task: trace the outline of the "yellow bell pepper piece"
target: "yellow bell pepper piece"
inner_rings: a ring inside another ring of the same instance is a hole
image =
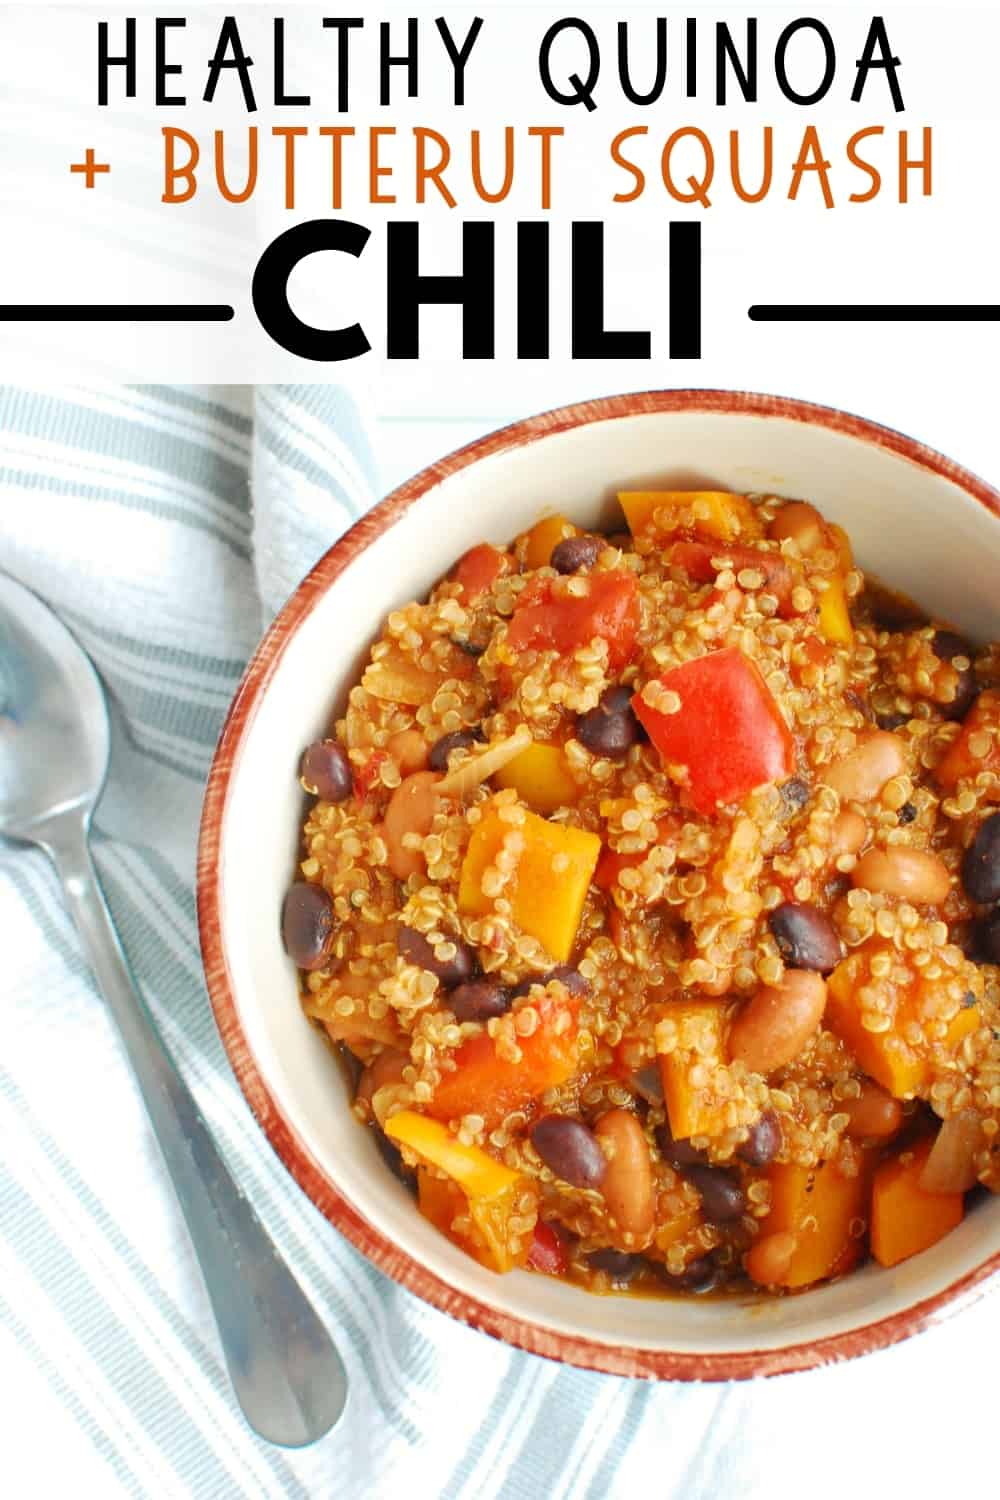
[[[841,569],[845,575],[852,570],[854,565],[853,550],[848,534],[844,528],[836,523],[827,523],[829,531],[832,535],[840,559]]]
[[[849,616],[846,595],[842,578],[838,575],[830,576],[829,585],[820,596],[819,611],[819,632],[828,641],[835,644],[851,645],[853,638],[853,630]]]
[[[577,828],[562,826],[526,811],[523,823],[516,830],[523,842],[515,872],[502,891],[511,902],[514,920],[525,932],[537,938],[558,962],[570,958],[586,895],[602,847],[596,834]],[[458,904],[461,912],[471,915],[485,915],[493,909],[493,899],[483,891],[483,874],[494,863],[506,836],[514,832],[513,826],[501,821],[494,810],[488,808],[474,830],[461,870]]]
[[[564,539],[578,535],[579,531],[565,516],[558,514],[540,519],[525,535],[523,560],[525,569],[535,569],[548,565],[554,548]]]
[[[504,1272],[526,1259],[530,1243],[529,1236],[518,1246],[509,1232],[509,1219],[518,1209],[518,1198],[532,1190],[528,1181],[474,1145],[464,1146],[439,1122],[413,1111],[402,1111],[386,1120],[385,1133],[399,1144],[407,1146],[424,1160],[447,1174],[447,1182],[418,1167],[418,1202],[422,1213],[458,1245],[493,1270]],[[453,1229],[453,1222],[466,1208],[476,1232],[463,1237]]]
[[[580,789],[570,772],[562,750],[558,746],[534,742],[494,774],[494,784],[503,789],[513,787],[521,800],[537,813],[546,814],[573,804],[579,799]]]
[[[633,536],[655,528],[667,533],[679,530],[693,529],[729,542],[756,532],[755,512],[745,496],[726,492],[696,491],[654,491],[650,492],[620,492],[618,498]]]
[[[440,1122],[414,1111],[405,1110],[392,1115],[385,1123],[385,1134],[401,1145],[407,1146],[425,1161],[447,1173],[469,1198],[496,1198],[519,1181],[519,1174],[504,1165],[475,1145],[464,1145]]]
[[[680,1045],[672,1052],[660,1055],[659,1060],[664,1096],[671,1132],[675,1139],[686,1139],[693,1135],[717,1136],[727,1128],[727,1100],[719,1098],[708,1088],[691,1086],[690,1072],[702,1059],[711,1067],[725,1063],[724,1036],[726,1004],[719,1001],[672,1002],[667,1014],[676,1021],[682,1036],[696,1029],[700,1033],[702,1044],[697,1050]]]

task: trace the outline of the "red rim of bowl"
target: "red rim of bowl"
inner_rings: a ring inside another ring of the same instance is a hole
[[[297,627],[353,560],[439,482],[480,460],[582,425],[644,414],[683,411],[773,417],[821,426],[888,450],[954,483],[1000,518],[1000,494],[982,480],[916,440],[852,414],[790,398],[731,391],[684,389],[625,394],[563,407],[513,424],[458,450],[414,476],[363,516],[320,560],[293,593],[256,650],[229,709],[208,778],[200,831],[197,870],[197,906],[203,964],[216,1023],[238,1082],[269,1142],[305,1193],[339,1231],[383,1272],[434,1306],[473,1327],[527,1351],[605,1373],[661,1379],[726,1380],[799,1371],[884,1348],[928,1327],[965,1303],[1000,1266],[1000,1251],[936,1294],[894,1314],[845,1332],[772,1349],[713,1353],[617,1347],[559,1331],[500,1311],[453,1287],[380,1233],[340,1191],[283,1115],[246,1041],[228,962],[221,922],[222,902],[221,842],[232,774],[262,698]]]

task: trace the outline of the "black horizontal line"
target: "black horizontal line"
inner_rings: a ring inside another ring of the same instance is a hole
[[[235,316],[233,306],[225,304],[200,304],[186,305],[156,304],[70,304],[66,305],[16,304],[0,304],[0,321],[11,322],[228,322]]]
[[[749,320],[763,322],[889,322],[1000,321],[1000,305],[976,304],[963,305],[933,304],[870,304],[756,304],[748,309]]]

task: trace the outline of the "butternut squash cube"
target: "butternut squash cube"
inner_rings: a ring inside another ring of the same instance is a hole
[[[964,1212],[963,1193],[931,1194],[919,1187],[919,1179],[933,1143],[929,1139],[878,1166],[874,1180],[871,1218],[871,1247],[874,1258],[884,1267],[891,1267],[933,1245],[961,1222]]]
[[[513,787],[521,800],[537,813],[546,814],[573,804],[578,800],[580,789],[569,770],[562,750],[559,746],[534,742],[494,774],[494,784],[503,789]]]
[[[923,1020],[922,983],[891,944],[875,940],[862,945],[839,965],[828,978],[825,1023],[853,1053],[861,1068],[897,1098],[912,1098],[930,1082],[932,1049],[938,1044],[951,1054],[980,1023],[979,1008],[973,1004],[959,1010],[947,1025],[946,1035],[941,1043],[916,1045],[906,1039],[910,1023]],[[863,992],[867,987],[876,990],[883,1006],[879,1016],[889,1023],[881,1030],[871,1031],[864,1024]],[[884,954],[890,963],[888,974],[872,975],[872,962]]]
[[[867,1217],[867,1201],[870,1176],[865,1164],[855,1176],[843,1175],[836,1161],[827,1161],[812,1169],[785,1162],[773,1164],[768,1174],[771,1187],[771,1207],[759,1230],[762,1236],[786,1231],[796,1235],[797,1245],[786,1272],[776,1284],[791,1288],[803,1287],[849,1269],[861,1255],[864,1223]]]
[[[702,1084],[692,1082],[692,1071],[701,1066],[710,1076],[725,1063],[724,1034],[727,1005],[719,1001],[685,1001],[671,1004],[666,1014],[677,1023],[681,1042],[674,1050],[659,1056],[661,1077],[671,1132],[675,1139],[686,1139],[693,1135],[717,1136],[727,1128],[727,1099],[717,1092],[712,1083]]]
[[[652,531],[668,534],[682,530],[695,530],[716,537],[725,542],[756,534],[758,529],[754,510],[745,496],[724,492],[698,491],[653,491],[649,492],[621,492],[618,496],[633,536]]]
[[[559,514],[549,517],[543,517],[523,536],[523,564],[526,569],[530,570],[549,565],[553,549],[564,539],[579,535],[579,530],[564,515]]]
[[[562,826],[526,811],[523,822],[516,830],[522,843],[514,873],[502,891],[511,902],[514,919],[525,932],[537,938],[558,962],[570,958],[587,892],[602,847],[596,834],[577,828]],[[463,913],[483,916],[493,909],[493,898],[483,890],[483,875],[494,864],[506,836],[515,831],[511,825],[501,821],[495,810],[487,808],[472,834],[461,872],[458,905]]]

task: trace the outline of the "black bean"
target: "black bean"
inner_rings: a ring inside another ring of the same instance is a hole
[[[595,1135],[581,1122],[568,1116],[553,1114],[542,1117],[533,1127],[530,1134],[533,1146],[544,1163],[561,1179],[579,1188],[598,1188],[606,1173],[608,1162]]]
[[[377,1148],[390,1170],[411,1191],[416,1190],[417,1178],[415,1170],[406,1164],[398,1147],[380,1128],[372,1127]]]
[[[725,1223],[741,1218],[745,1208],[745,1196],[737,1179],[721,1168],[699,1164],[686,1168],[684,1175],[701,1195],[703,1212],[710,1222]]]
[[[674,1167],[685,1169],[690,1166],[706,1164],[704,1153],[693,1147],[687,1138],[678,1140],[673,1137],[668,1124],[662,1124],[656,1128],[654,1134],[663,1159]]]
[[[646,1065],[632,1075],[631,1084],[634,1091],[650,1105],[658,1106],[663,1104],[663,1091],[661,1071],[657,1063],[653,1062]]]
[[[321,886],[305,882],[297,882],[290,887],[285,898],[282,914],[282,935],[286,951],[300,969],[313,970],[321,968],[327,960],[334,931],[334,915],[329,896]]]
[[[572,965],[564,964],[544,973],[531,975],[520,981],[511,992],[511,998],[519,998],[528,994],[534,985],[545,985],[552,980],[559,980],[571,995],[580,997],[588,995],[591,989],[590,982]]]
[[[677,1275],[672,1275],[664,1269],[662,1273],[666,1283],[672,1290],[703,1294],[713,1290],[724,1277],[721,1269],[712,1257],[706,1255],[696,1258],[689,1262],[684,1271]]]
[[[478,979],[460,984],[450,992],[447,1002],[448,1007],[459,1021],[482,1021],[504,1014],[510,1006],[512,997],[509,991],[497,982],[489,979]]]
[[[397,949],[408,962],[426,970],[436,976],[444,988],[452,988],[465,982],[473,977],[477,965],[474,951],[458,937],[448,938],[455,946],[457,951],[452,959],[445,961],[438,960],[432,945],[424,935],[407,926],[401,926],[397,936]]]
[[[972,928],[973,956],[977,961],[1000,965],[1000,907],[981,919]]]
[[[884,731],[893,732],[907,724],[909,720],[907,715],[896,713],[884,713],[876,716],[876,724]]]
[[[643,1268],[645,1263],[641,1256],[610,1248],[605,1248],[587,1254],[587,1263],[594,1269],[605,1272],[614,1282],[625,1283],[632,1281]]]
[[[992,814],[981,824],[973,841],[962,858],[961,877],[965,892],[972,901],[985,904],[1000,901],[1000,812]]]
[[[914,821],[917,816],[917,810],[913,803],[907,802],[898,810],[897,817],[899,825],[906,825]]]
[[[571,574],[582,568],[592,567],[604,545],[603,540],[593,536],[584,535],[567,538],[557,544],[550,557],[550,565],[561,574]]]
[[[347,754],[335,739],[323,739],[310,744],[303,752],[300,763],[300,780],[305,790],[325,801],[336,803],[344,801],[353,793],[353,777]]]
[[[780,1126],[776,1116],[770,1111],[759,1117],[750,1128],[747,1139],[737,1150],[737,1155],[751,1166],[761,1168],[769,1166],[781,1145],[782,1139]]]
[[[603,693],[597,707],[578,717],[575,732],[576,738],[593,753],[611,759],[624,759],[631,747],[646,736],[631,706],[631,690],[624,686],[614,686]]]
[[[955,656],[968,658],[969,666],[960,670],[956,668],[959,679],[954,700],[948,704],[939,706],[944,717],[950,720],[963,719],[978,694],[977,680],[971,664],[975,654],[974,649],[968,642],[954,632],[938,630],[931,643],[934,654],[941,660],[952,661]]]
[[[829,917],[815,906],[807,903],[786,902],[775,908],[769,915],[768,923],[783,959],[791,967],[829,973],[840,962],[842,951],[840,939]]]
[[[447,771],[449,754],[454,750],[468,748],[477,742],[481,742],[484,738],[482,730],[478,726],[466,730],[454,731],[439,738],[431,748],[428,759],[428,764],[431,770],[442,773]]]
[[[794,777],[781,784],[780,793],[789,810],[797,811],[808,801],[810,793],[808,785],[805,781],[798,777]]]

